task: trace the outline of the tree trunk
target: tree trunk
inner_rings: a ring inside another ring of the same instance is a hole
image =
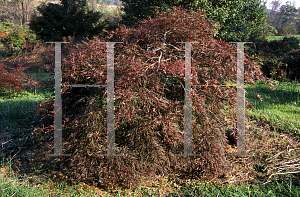
[[[25,15],[24,4],[24,0],[21,1],[22,15],[22,24],[21,25],[25,24]]]

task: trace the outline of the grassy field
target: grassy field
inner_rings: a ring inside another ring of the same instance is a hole
[[[168,181],[163,179],[160,183],[155,183],[156,186],[142,185],[134,190],[117,190],[112,193],[93,187],[83,184],[71,184],[64,182],[54,182],[50,180],[40,179],[39,176],[35,176],[34,181],[29,181],[29,174],[20,174],[13,172],[11,166],[14,160],[6,160],[2,162],[2,167],[0,171],[0,190],[1,196],[300,196],[300,187],[288,181],[274,181],[268,184],[263,185],[260,183],[244,185],[246,184],[232,185],[230,184],[225,187],[216,186],[203,183],[195,182],[192,180],[187,180],[183,186],[176,181]],[[276,81],[272,81],[273,87],[257,81],[257,85],[246,85],[247,97],[253,104],[257,110],[247,109],[249,118],[268,122],[272,127],[276,128],[276,132],[283,132],[295,135],[296,137],[300,136],[300,128],[299,115],[300,110],[299,106],[300,102],[300,83],[289,81],[282,82]],[[35,106],[40,101],[51,96],[51,90],[45,91],[41,89],[37,89],[37,93],[33,94],[33,90],[17,95],[14,98],[0,97],[1,131],[5,130],[4,125],[9,125],[10,129],[20,130],[25,130],[21,136],[24,136],[32,131],[34,124],[33,117]],[[39,74],[40,77],[47,78],[49,74]],[[30,126],[30,121],[32,121],[32,126]]]
[[[300,38],[300,35],[292,35],[288,36],[272,36],[266,37],[267,41],[280,40],[281,40],[285,37],[293,37]]]
[[[254,105],[257,110],[248,110],[249,117],[250,117],[256,120],[263,120],[269,122],[274,128],[287,133],[291,134],[295,134],[295,136],[300,137],[300,84],[296,82],[292,81],[281,82],[273,81],[278,84],[273,90],[267,85],[263,83],[259,82],[255,85],[246,85],[246,91],[248,92],[246,96]]]
[[[173,183],[166,183],[159,188],[140,187],[132,191],[122,191],[114,192],[114,194],[105,193],[97,190],[92,189],[85,185],[78,185],[68,186],[65,182],[58,185],[54,185],[50,182],[35,183],[33,186],[22,179],[18,177],[12,177],[10,178],[0,178],[1,191],[0,192],[1,196],[18,196],[29,197],[68,196],[109,196],[171,196],[175,197],[188,196],[218,196],[222,197],[235,196],[243,197],[254,196],[271,197],[290,196],[295,197],[300,195],[300,188],[289,184],[290,183],[280,183],[276,182],[270,185],[262,185],[260,184],[244,186],[229,186],[225,188],[204,184],[206,183],[199,184],[195,184],[191,181],[189,186],[169,192],[163,191],[162,188],[166,188],[167,185],[177,186]],[[25,183],[20,184],[20,180]]]
[[[35,107],[43,99],[51,97],[52,92],[49,92],[49,89],[36,89],[38,90],[32,89],[27,91],[13,94],[14,95],[9,95],[9,92],[3,94],[0,98],[0,131],[13,130],[22,127],[29,127],[30,129],[30,124],[33,123],[32,119],[35,113]],[[37,73],[34,81],[38,76],[42,79],[46,79],[51,74],[47,73]],[[27,75],[31,75],[33,73],[27,73]]]

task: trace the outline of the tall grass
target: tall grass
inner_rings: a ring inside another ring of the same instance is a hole
[[[0,97],[0,131],[16,129],[17,128],[28,127],[34,122],[33,118],[35,114],[36,109],[35,108],[39,103],[41,101],[52,96],[52,92],[49,91],[53,88],[51,87],[45,89],[43,88],[35,90],[33,89],[18,93],[17,92],[12,94],[8,92],[4,92]],[[40,73],[35,76],[42,79],[46,79],[51,75],[48,73]],[[32,73],[25,74],[28,75]]]
[[[24,125],[28,125],[33,121],[31,121],[35,112],[35,106],[37,106],[39,100],[42,100],[41,96],[37,95],[26,94],[28,95],[25,97],[10,99],[0,99],[0,130],[2,131],[9,128],[19,128]]]

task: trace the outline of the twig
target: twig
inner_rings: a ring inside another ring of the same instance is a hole
[[[11,139],[7,141],[2,143],[2,147],[3,149],[3,145],[13,140]]]
[[[145,63],[146,63],[150,60],[157,58],[160,58],[158,57],[152,57],[148,59]]]
[[[152,51],[153,53],[157,51],[162,49],[163,48],[159,48],[157,49],[156,49]]]
[[[228,182],[228,180],[227,180],[223,182],[221,183],[223,184]]]
[[[294,166],[300,166],[300,164],[293,164],[291,165],[286,165],[273,168],[273,169],[280,168],[290,168]]]
[[[207,184],[211,182],[215,179],[218,177],[216,177],[214,178],[208,182],[207,183]]]
[[[249,196],[250,197],[250,186],[248,186],[248,190]]]
[[[165,32],[164,37],[163,45],[167,45],[165,44],[167,36],[171,33],[170,29],[169,31]]]
[[[282,164],[288,164],[300,161],[300,157],[299,159],[291,160],[287,162],[285,162]],[[274,164],[276,165],[280,165],[281,163],[276,163],[278,164]]]
[[[165,44],[165,45],[169,46],[167,45],[172,46],[179,51],[184,51],[171,44]]]
[[[292,181],[292,177],[290,177],[290,193],[291,191]]]
[[[159,60],[159,64],[160,66],[160,62],[162,55],[162,51],[160,55],[158,62]]]
[[[271,180],[268,181],[262,184],[263,185],[267,184],[268,183],[273,181]]]
[[[298,169],[300,169],[299,167],[287,167],[283,168],[279,167],[278,168],[280,171],[285,170],[289,168]]]
[[[294,172],[279,173],[275,173],[271,175],[270,174],[269,180],[272,176],[276,175],[280,175],[289,174],[293,174],[300,173],[300,171],[296,171]]]
[[[12,160],[20,151],[20,150],[10,159]]]
[[[273,158],[279,157],[278,156],[286,151],[285,149],[284,151],[280,152],[277,154],[265,160],[267,161]]]

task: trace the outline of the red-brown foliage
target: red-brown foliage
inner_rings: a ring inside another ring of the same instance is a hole
[[[24,86],[36,84],[36,82],[31,80],[33,76],[28,77],[23,72],[27,67],[18,64],[18,66],[14,68],[11,68],[1,63],[0,64],[0,74],[1,72],[0,79],[0,85],[1,93],[5,92],[4,91],[4,89],[9,90],[13,90],[13,93],[15,90],[19,92],[23,91]]]
[[[4,31],[0,31],[0,38],[2,38],[6,36],[6,33]]]
[[[200,42],[192,44],[192,84],[224,84],[225,82],[236,83],[236,59],[237,51],[236,47],[228,43],[213,38],[214,26],[207,22],[202,12],[186,12],[178,8],[174,8],[173,12],[160,14],[157,18],[145,20],[134,28],[127,28],[123,25],[114,32],[108,32],[106,38],[102,38],[77,46],[67,58],[63,60],[63,83],[70,84],[106,84],[106,45],[99,42],[124,42],[115,46],[115,110],[116,152],[126,154],[122,157],[97,157],[97,154],[106,154],[106,118],[105,92],[87,89],[83,90],[79,88],[63,89],[63,109],[65,117],[71,120],[64,126],[66,152],[71,153],[69,171],[79,180],[104,180],[104,183],[115,183],[127,185],[138,182],[140,176],[163,175],[176,171],[200,172],[224,174],[228,166],[224,150],[224,145],[227,141],[223,127],[227,125],[233,126],[235,121],[234,116],[225,119],[226,114],[221,110],[224,106],[224,100],[235,110],[236,88],[212,87],[192,87],[193,115],[193,135],[194,153],[201,155],[197,157],[175,157],[174,154],[183,154],[184,74],[184,45],[175,42]],[[258,65],[245,58],[245,80],[250,83],[255,79],[264,79]],[[167,80],[166,76],[174,77]],[[83,105],[82,99],[87,100]]]

